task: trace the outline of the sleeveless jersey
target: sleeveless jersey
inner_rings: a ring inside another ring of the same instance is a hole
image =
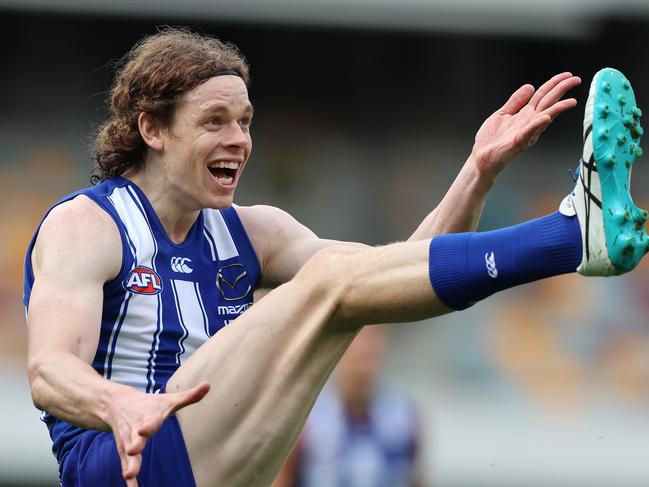
[[[379,390],[372,397],[366,418],[352,419],[348,415],[341,397],[334,387],[328,385],[319,396],[309,417],[300,443],[298,473],[298,487],[410,487],[415,464],[418,423],[414,409],[404,397],[391,391]]]
[[[152,393],[163,391],[170,376],[209,338],[252,305],[254,289],[260,279],[260,266],[253,248],[234,208],[219,210],[203,209],[182,244],[176,244],[169,239],[146,196],[133,182],[121,177],[113,177],[98,185],[67,196],[52,207],[81,195],[89,197],[110,215],[118,227],[122,243],[122,263],[119,276],[104,285],[104,297],[99,341],[92,366],[103,377],[135,388],[143,392]],[[84,430],[44,413],[43,420],[47,423],[53,442],[53,450],[59,462],[72,445],[74,437]],[[34,279],[31,263],[31,255],[40,225],[28,248],[25,266],[24,303],[28,312],[30,295]]]

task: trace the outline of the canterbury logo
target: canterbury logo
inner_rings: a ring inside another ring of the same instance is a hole
[[[495,260],[495,256],[493,252],[489,252],[491,253],[485,253],[485,258],[486,266],[488,273],[491,278],[496,278],[498,277],[498,273]]]
[[[183,273],[190,273],[194,270],[187,264],[191,263],[191,259],[184,257],[172,257],[170,262],[171,268],[174,272]]]

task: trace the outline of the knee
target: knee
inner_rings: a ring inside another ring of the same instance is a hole
[[[298,273],[294,279],[300,282],[304,283],[323,293],[339,295],[343,296],[353,282],[353,272],[354,268],[353,263],[358,253],[363,249],[355,246],[339,245],[334,245],[318,251],[307,261]]]

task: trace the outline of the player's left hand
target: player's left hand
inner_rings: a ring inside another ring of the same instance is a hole
[[[567,72],[554,76],[537,90],[530,84],[526,84],[513,93],[505,105],[490,116],[482,125],[476,135],[472,155],[476,163],[476,168],[482,176],[494,179],[520,153],[535,144],[541,134],[557,116],[578,104],[574,98],[562,99],[567,92],[580,84],[582,79]]]

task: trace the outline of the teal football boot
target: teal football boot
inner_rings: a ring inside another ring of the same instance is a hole
[[[637,107],[634,94],[629,82],[621,72],[611,68],[604,68],[596,74],[591,84],[585,111],[583,132],[584,142],[583,153],[577,171],[575,189],[561,204],[560,211],[568,215],[577,215],[581,228],[583,248],[582,260],[577,270],[580,274],[588,276],[603,276],[618,275],[630,271],[636,267],[649,248],[649,241],[644,226],[648,213],[634,205],[630,192],[630,182],[631,170],[636,159],[642,155],[640,140],[643,130],[640,124],[641,110]]]

